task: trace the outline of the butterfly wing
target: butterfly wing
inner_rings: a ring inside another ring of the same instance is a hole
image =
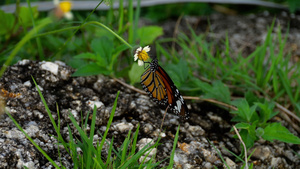
[[[168,99],[169,107],[171,110],[173,112],[178,115],[187,119],[189,118],[189,114],[188,109],[182,96],[177,88],[169,76],[165,71],[163,68],[158,65],[157,75],[158,74],[160,74],[166,86],[167,93]]]
[[[153,100],[161,106],[165,108],[168,106],[171,111],[178,115],[185,118],[187,120],[189,116],[188,109],[183,98],[178,90],[169,76],[162,67],[159,66],[158,63],[157,59],[153,59],[148,69],[142,74],[141,79],[141,83],[143,87],[143,88]]]
[[[162,106],[167,107],[168,103],[167,92],[165,88],[165,85],[162,79],[159,75],[156,74],[156,72],[151,70],[151,67],[150,67],[142,74],[141,79],[141,83],[143,87],[143,88],[152,99],[157,103]]]

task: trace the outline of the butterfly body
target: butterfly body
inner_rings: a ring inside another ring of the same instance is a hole
[[[141,85],[142,85],[144,90],[145,90],[152,100],[159,104],[161,107],[165,108],[169,107],[170,110],[174,113],[183,117],[187,120],[189,118],[189,114],[188,109],[182,96],[178,90],[169,76],[162,67],[159,66],[158,61],[155,57],[151,62],[149,66],[143,74],[142,73],[141,80]]]

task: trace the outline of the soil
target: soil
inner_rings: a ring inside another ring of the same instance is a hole
[[[163,125],[163,131],[159,130],[165,113],[149,97],[136,92],[122,85],[115,80],[101,75],[86,77],[70,77],[74,70],[61,62],[43,62],[23,60],[7,69],[0,81],[0,86],[3,97],[6,101],[1,106],[6,108],[28,134],[57,164],[61,163],[67,168],[73,168],[71,158],[66,151],[60,148],[60,155],[58,151],[55,138],[56,134],[31,77],[35,79],[41,90],[55,121],[58,121],[57,110],[58,105],[60,117],[61,132],[65,140],[69,140],[68,127],[69,124],[75,136],[79,134],[70,121],[69,112],[74,116],[78,123],[81,123],[81,117],[90,117],[94,103],[97,107],[96,126],[98,131],[94,137],[95,144],[100,139],[105,130],[116,95],[120,91],[118,103],[113,122],[107,137],[109,142],[114,136],[114,148],[120,147],[131,128],[134,132],[140,124],[138,140],[139,149],[152,140],[157,141],[159,134],[161,137],[160,144],[156,150],[156,160],[160,161],[170,157],[174,139],[178,125],[180,125],[179,139],[174,158],[174,168],[218,168],[226,168],[217,152],[221,152],[223,158],[230,168],[241,168],[243,163],[237,160],[229,151],[239,155],[242,150],[239,139],[233,138],[235,134],[232,130],[231,114],[227,110],[211,103],[186,100],[190,113],[190,119],[184,120],[171,113],[167,113]],[[256,46],[262,43],[267,33],[267,29],[275,18],[271,15],[265,13],[257,15],[232,16],[217,14],[207,17],[183,17],[177,25],[177,20],[170,20],[160,24],[165,32],[165,37],[172,37],[181,31],[188,32],[188,23],[195,29],[197,34],[205,33],[208,41],[212,41],[221,48],[225,48],[223,43],[227,32],[230,42],[230,48],[237,53],[242,53],[243,57],[254,51]],[[29,168],[54,168],[47,160],[25,137],[17,128],[11,119],[2,112],[0,123],[0,168],[21,168],[25,165]],[[256,168],[300,168],[300,159],[295,153],[300,154],[300,146],[277,141],[271,142],[260,140],[253,146],[256,150],[249,160]],[[286,33],[289,24],[289,32],[287,40],[287,51],[291,51],[292,57],[291,62],[297,62],[300,55],[300,16],[290,15],[284,13],[275,19],[274,35],[279,27]],[[271,120],[280,122],[294,134],[300,136],[290,125],[278,116]],[[165,160],[156,168],[160,168],[167,165],[169,161]],[[107,155],[108,144],[102,150],[104,156]],[[144,24],[151,24],[149,20],[144,20]]]

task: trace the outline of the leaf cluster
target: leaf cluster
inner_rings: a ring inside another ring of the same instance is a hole
[[[277,140],[282,141],[288,143],[296,144],[300,144],[300,138],[294,135],[287,129],[278,122],[270,122],[269,120],[280,112],[274,111],[275,103],[273,102],[269,102],[264,99],[258,99],[256,96],[249,92],[250,93],[246,93],[245,99],[241,99],[235,100],[232,104],[236,106],[238,110],[229,112],[235,115],[232,120],[233,121],[238,123],[235,126],[239,129],[241,129],[240,134],[246,145],[248,149],[253,146],[255,141],[259,140],[261,138],[268,141],[272,141]]]

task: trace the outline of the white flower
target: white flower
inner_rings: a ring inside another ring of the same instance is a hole
[[[143,66],[144,62],[148,59],[149,59],[149,56],[147,52],[151,51],[150,50],[150,48],[151,47],[147,46],[143,48],[141,47],[139,47],[136,51],[135,55],[134,56],[134,61],[138,60],[138,64],[139,66]]]
[[[71,12],[72,2],[70,1],[64,1],[60,2],[60,0],[53,0],[53,3],[55,7],[54,14],[56,18],[61,19],[63,17],[64,17],[69,20],[72,20],[73,18],[73,13]]]

